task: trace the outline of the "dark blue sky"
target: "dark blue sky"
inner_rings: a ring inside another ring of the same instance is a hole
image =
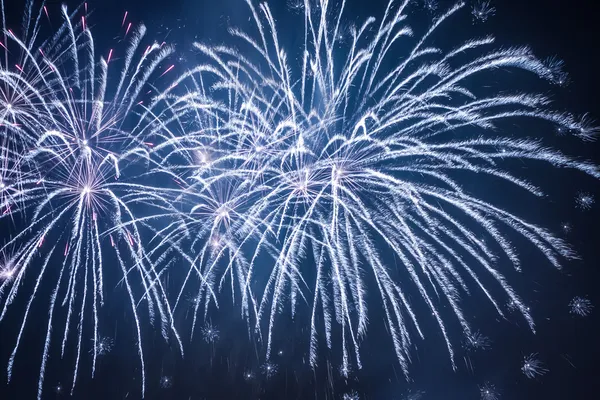
[[[600,203],[600,183],[545,168],[537,181],[549,194],[538,209],[535,203],[526,203],[523,214],[557,232],[564,220],[574,225],[569,238],[583,260],[568,264],[563,272],[557,272],[535,255],[524,254],[525,273],[517,279],[516,288],[532,305],[539,330],[535,336],[521,323],[501,321],[488,305],[482,305],[479,298],[467,299],[465,307],[474,324],[493,340],[492,350],[472,356],[473,371],[466,367],[464,359],[457,359],[459,370],[453,373],[437,331],[427,341],[419,342],[413,358],[412,383],[405,382],[396,363],[388,336],[375,316],[371,317],[374,327],[364,346],[365,368],[355,373],[347,382],[339,378],[337,367],[327,368],[327,360],[337,361],[337,355],[322,354],[323,366],[313,373],[306,363],[306,325],[289,321],[275,345],[283,352],[277,358],[280,373],[269,381],[259,378],[246,382],[244,371],[257,371],[263,359],[261,349],[248,340],[244,324],[234,317],[236,310],[225,309],[213,319],[221,332],[221,339],[211,346],[197,339],[189,345],[184,359],[157,335],[146,334],[146,344],[149,388],[147,399],[331,399],[340,399],[343,393],[355,390],[365,399],[398,400],[409,389],[426,391],[425,400],[474,400],[478,398],[478,385],[486,381],[492,382],[502,394],[502,399],[593,399],[600,393],[599,367],[600,355],[600,292],[597,288],[600,281],[600,204],[587,213],[574,208],[574,196],[580,190],[590,191]],[[448,40],[468,34],[493,34],[501,45],[528,45],[540,57],[556,55],[565,61],[572,82],[567,88],[543,87],[544,92],[552,94],[558,109],[568,109],[577,114],[588,112],[600,122],[600,33],[597,4],[583,0],[499,0],[494,3],[498,13],[487,24],[473,27],[468,18],[448,32]],[[146,22],[149,36],[161,41],[166,36],[186,58],[174,61],[179,71],[189,67],[197,60],[190,44],[195,40],[218,42],[226,40],[227,26],[247,23],[249,13],[243,0],[99,0],[88,2],[94,13],[90,18],[99,52],[113,47],[126,9],[131,21]],[[120,312],[116,301],[110,313],[118,340],[112,353],[102,360],[96,380],[84,373],[75,394],[75,399],[139,399],[139,385],[134,338],[128,326],[128,314]],[[4,385],[6,369],[0,368],[0,399],[34,399],[41,347],[36,335],[29,333],[11,386]],[[600,162],[600,144],[552,137],[547,141],[568,153]],[[72,365],[68,353],[62,363],[56,356],[48,373],[46,399],[69,398],[51,390],[62,381],[68,386]],[[551,371],[538,380],[526,380],[519,369],[522,356],[534,352],[539,354]],[[382,0],[349,0],[346,13],[362,20],[369,15],[380,16],[386,3]],[[568,302],[575,295],[588,296],[597,307],[589,318],[577,319],[568,314]],[[5,365],[11,352],[15,326],[9,320],[0,324],[0,366]],[[283,1],[271,1],[282,35],[301,35],[301,27],[287,25]],[[167,390],[158,388],[161,375],[173,376],[174,386]],[[521,201],[503,193],[496,193],[500,202]],[[58,10],[58,2],[50,1],[47,8]],[[42,306],[38,316],[43,319],[45,310]],[[443,5],[453,2],[440,0]]]

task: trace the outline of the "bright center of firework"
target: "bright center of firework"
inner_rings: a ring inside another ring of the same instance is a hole
[[[0,182],[0,189],[4,189],[6,186],[3,182]]]
[[[220,218],[228,218],[229,216],[229,214],[227,210],[221,210],[218,215],[219,215]]]
[[[335,182],[339,182],[342,177],[344,170],[340,167],[333,166],[332,171],[332,177]]]
[[[258,145],[255,147],[255,151],[258,153],[259,153],[263,150],[263,146]]]
[[[307,189],[307,185],[306,182],[299,182],[297,186],[298,191],[303,192],[301,193],[306,193]]]
[[[7,109],[10,110],[12,109],[12,104],[8,103],[7,105]]]
[[[84,186],[82,190],[82,193],[85,195],[89,194],[91,192],[91,188],[88,186]]]
[[[16,269],[9,266],[4,267],[0,266],[0,280],[9,280],[13,277]]]

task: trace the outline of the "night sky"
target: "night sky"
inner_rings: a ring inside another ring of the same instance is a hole
[[[321,351],[319,368],[313,372],[308,365],[307,318],[279,322],[274,345],[277,374],[268,380],[261,373],[265,351],[250,337],[237,309],[225,300],[220,311],[211,315],[212,324],[221,332],[218,342],[206,344],[200,336],[189,342],[190,313],[181,307],[177,315],[186,350],[183,359],[173,342],[168,343],[143,319],[147,377],[147,399],[199,400],[204,399],[342,399],[343,394],[355,391],[361,399],[401,400],[410,391],[424,391],[423,400],[478,400],[480,384],[491,382],[501,394],[501,399],[592,399],[600,397],[600,292],[597,288],[600,281],[600,183],[580,174],[553,169],[524,164],[519,167],[547,192],[542,200],[523,199],[493,187],[477,187],[476,180],[468,185],[483,192],[530,221],[560,233],[562,223],[570,223],[574,229],[566,235],[582,259],[567,263],[562,271],[555,270],[533,249],[521,251],[524,273],[508,275],[509,281],[532,308],[538,331],[532,335],[521,317],[502,320],[479,294],[464,298],[463,307],[474,328],[491,338],[491,350],[474,352],[467,361],[459,351],[456,371],[452,370],[441,334],[432,321],[422,323],[428,338],[415,341],[411,371],[412,382],[406,382],[396,360],[379,304],[371,305],[369,333],[362,346],[364,366],[345,379],[338,373],[340,351]],[[473,26],[468,12],[462,23],[446,23],[444,42],[456,44],[467,37],[493,34],[500,46],[527,45],[541,58],[555,55],[564,60],[572,82],[565,88],[530,82],[517,75],[510,88],[534,89],[552,96],[555,108],[581,114],[587,112],[600,123],[600,33],[597,4],[583,0],[495,0],[496,13],[487,23]],[[217,43],[229,40],[227,26],[247,26],[249,13],[243,0],[98,0],[89,2],[92,31],[95,36],[97,54],[108,54],[109,49],[123,47],[121,21],[126,10],[130,21],[146,23],[149,38],[176,44],[175,72],[190,68],[200,59],[191,46],[194,41]],[[104,334],[114,339],[114,349],[100,361],[95,379],[91,379],[89,353],[92,338],[83,338],[86,349],[73,399],[140,399],[139,364],[129,310],[122,310],[123,287],[109,292],[108,308],[102,312],[108,327]],[[16,362],[13,380],[6,386],[6,366],[27,298],[20,296],[13,306],[15,310],[0,325],[0,400],[35,399],[48,308],[38,300]],[[51,354],[43,399],[68,399],[74,356],[68,349],[62,361],[57,348]],[[556,136],[553,132],[530,132],[568,154],[600,162],[600,143]],[[348,0],[345,17],[360,22],[370,15],[381,17],[386,0]],[[286,24],[287,13],[284,0],[270,0],[280,32],[293,45],[301,40],[303,27]],[[522,357],[537,352],[550,372],[537,379],[527,380],[520,370]],[[568,303],[575,296],[587,296],[596,307],[590,316],[578,319],[569,313]],[[575,207],[575,197],[580,190],[594,194],[597,204],[586,212]],[[9,0],[8,26],[19,26],[23,0]],[[460,327],[449,325],[455,342],[460,343]],[[161,377],[171,377],[171,388],[160,388]],[[59,2],[50,0],[47,8],[58,15]],[[409,26],[427,20],[418,15],[409,21]],[[440,0],[442,8],[454,2]],[[54,389],[63,384],[63,393]],[[77,2],[66,2],[73,9]]]

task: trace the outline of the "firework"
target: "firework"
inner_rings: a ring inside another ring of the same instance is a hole
[[[567,234],[572,232],[573,228],[572,224],[568,222],[564,222],[561,224],[561,228],[563,232]]]
[[[343,395],[342,399],[345,400],[360,400],[360,396],[357,392],[353,391],[352,392],[346,393]]]
[[[480,396],[481,400],[497,400],[500,398],[499,394],[496,390],[494,385],[487,383],[480,387]]]
[[[110,338],[106,337],[102,337],[97,340],[97,341],[96,345],[94,349],[95,353],[98,357],[106,355],[111,352],[114,346],[114,341]]]
[[[360,344],[368,332],[370,309],[382,309],[395,354],[407,379],[414,341],[427,338],[421,320],[432,316],[445,343],[451,367],[456,368],[454,344],[448,326],[459,325],[470,349],[489,347],[489,341],[472,327],[460,305],[466,295],[484,297],[499,315],[506,316],[504,305],[522,316],[531,330],[536,329],[529,309],[504,276],[500,265],[522,271],[519,248],[510,243],[526,242],[556,268],[577,256],[561,238],[522,217],[518,209],[499,207],[492,195],[473,189],[472,182],[492,183],[544,199],[543,189],[510,169],[515,161],[547,168],[559,167],[600,179],[600,172],[594,164],[573,159],[531,137],[517,137],[514,120],[532,119],[541,126],[591,141],[597,132],[589,118],[552,111],[548,97],[494,85],[496,73],[515,70],[560,86],[568,81],[561,62],[555,58],[540,60],[526,47],[497,48],[492,37],[471,39],[450,48],[436,47],[437,38],[463,13],[482,23],[496,12],[488,1],[478,1],[470,10],[462,1],[449,8],[434,1],[417,1],[435,16],[430,27],[422,31],[407,24],[413,0],[391,0],[382,15],[355,26],[344,22],[344,3],[295,0],[287,2],[305,28],[301,49],[286,49],[270,7],[247,0],[255,34],[231,28],[234,45],[194,45],[206,60],[178,77],[176,65],[163,62],[174,51],[169,45],[152,43],[142,52],[145,28],[132,26],[126,11],[120,27],[130,43],[122,60],[114,48],[97,58],[86,15],[62,8],[64,22],[53,37],[38,46],[35,39],[42,12],[49,18],[48,8],[27,10],[23,38],[7,33],[10,43],[24,57],[0,70],[0,123],[3,134],[0,155],[0,219],[9,223],[25,220],[1,249],[0,276],[0,322],[19,294],[28,302],[8,367],[9,380],[34,298],[45,284],[52,290],[38,389],[41,398],[53,327],[61,326],[61,356],[75,335],[76,351],[71,394],[77,381],[86,318],[93,319],[92,374],[98,357],[111,349],[112,342],[99,336],[107,267],[115,265],[133,316],[145,395],[145,369],[139,313],[146,310],[152,324],[157,317],[163,337],[174,337],[181,353],[183,349],[172,316],[181,303],[192,305],[191,337],[199,324],[202,338],[212,344],[220,334],[207,320],[210,307],[219,308],[220,293],[226,289],[267,354],[260,372],[269,379],[279,370],[271,360],[280,317],[308,304],[309,363],[316,368],[320,342],[341,352],[340,372],[346,378],[354,366],[362,368]],[[169,303],[162,277],[174,265],[182,279]],[[533,354],[524,361],[522,372],[530,378],[547,372]],[[584,192],[576,198],[578,206],[587,210],[595,199]],[[482,400],[499,398],[492,385],[481,387]],[[168,83],[161,92],[148,83],[151,77]],[[67,321],[57,321],[54,311],[64,306]],[[25,278],[35,279],[32,292],[23,292]],[[163,375],[159,386],[170,388],[173,380]],[[473,85],[475,79],[491,85]]]
[[[278,366],[276,364],[269,362],[265,362],[261,367],[262,374],[266,377],[265,378],[269,379],[273,377],[277,374],[278,370]]]
[[[162,376],[160,379],[159,384],[161,389],[168,389],[172,387],[173,383],[173,381],[171,377],[169,376]]]
[[[522,373],[528,378],[531,379],[541,376],[548,372],[543,363],[537,358],[537,354],[534,353],[529,355],[524,358],[522,367],[521,368]]]
[[[588,193],[580,192],[576,197],[575,201],[578,208],[585,211],[591,209],[595,202],[595,201],[594,197],[590,194]]]
[[[213,343],[217,341],[219,338],[219,330],[212,326],[212,324],[208,323],[202,329],[202,336],[205,342],[209,343]]]
[[[325,2],[291,2],[291,6],[304,22],[304,40],[300,50],[283,48],[284,41],[268,5],[247,1],[257,35],[231,28],[237,45],[209,46],[198,42],[194,45],[209,60],[177,78],[193,90],[174,100],[178,121],[184,120],[185,129],[172,129],[153,151],[180,188],[178,220],[162,232],[171,254],[179,254],[188,268],[174,308],[187,289],[203,299],[204,318],[210,305],[218,306],[217,294],[227,284],[233,302],[241,305],[241,312],[266,344],[266,357],[270,359],[279,314],[289,311],[294,317],[301,301],[310,304],[310,365],[317,366],[318,337],[324,336],[327,347],[334,347],[333,326],[337,324],[344,371],[352,361],[361,368],[360,341],[367,333],[369,308],[383,308],[392,343],[404,374],[408,376],[411,347],[415,338],[425,339],[420,320],[407,293],[419,293],[420,303],[429,309],[446,343],[451,365],[455,368],[455,351],[446,323],[456,319],[467,338],[474,332],[460,305],[461,295],[479,293],[504,317],[503,302],[522,315],[532,331],[535,327],[530,311],[498,268],[500,258],[519,272],[522,268],[518,249],[511,244],[511,236],[521,236],[557,268],[576,256],[566,243],[546,229],[529,222],[515,210],[497,206],[491,196],[473,194],[462,185],[475,179],[513,186],[523,194],[543,198],[544,191],[527,178],[512,172],[509,163],[514,160],[548,167],[563,167],[598,178],[600,173],[594,164],[572,159],[532,138],[501,135],[513,119],[533,119],[542,127],[557,127],[586,141],[597,133],[589,119],[551,111],[547,97],[499,87],[482,91],[472,85],[474,79],[484,80],[503,70],[520,70],[543,80],[556,81],[560,64],[537,59],[527,47],[496,48],[492,37],[469,40],[447,50],[431,44],[466,7],[461,1],[448,9],[439,8],[431,27],[420,34],[407,24],[411,1],[391,1],[379,23],[374,18],[351,28],[350,41],[338,41],[345,9]],[[488,2],[478,2],[473,10],[482,21],[495,12]],[[367,290],[379,303],[365,301]],[[367,288],[366,275],[375,283]]]
[[[482,334],[478,330],[466,338],[465,345],[466,349],[474,351],[479,350],[486,350],[491,347],[491,343],[490,339]]]
[[[422,0],[422,7],[430,13],[432,13],[436,11],[438,9],[439,5],[437,0]]]
[[[577,296],[571,300],[569,304],[570,312],[571,314],[576,315],[583,317],[588,316],[592,312],[593,306],[590,300],[586,298]]]
[[[73,395],[80,366],[84,336],[92,335],[92,376],[95,372],[97,357],[109,352],[113,342],[99,336],[100,311],[105,302],[105,277],[108,266],[116,266],[122,277],[121,281],[126,289],[134,319],[142,374],[142,395],[145,387],[145,372],[138,304],[144,299],[152,321],[158,314],[165,338],[170,330],[177,337],[164,291],[158,277],[157,267],[146,255],[131,204],[157,205],[161,202],[154,189],[131,180],[120,181],[122,170],[145,156],[147,145],[136,136],[148,126],[143,120],[135,120],[136,109],[141,107],[141,92],[159,65],[173,51],[169,46],[150,45],[143,54],[138,50],[146,29],[139,25],[131,38],[121,70],[109,65],[110,59],[96,58],[93,38],[80,9],[70,13],[64,5],[60,11],[64,22],[52,37],[38,45],[36,39],[40,26],[42,9],[36,10],[29,1],[25,9],[23,36],[18,37],[8,30],[5,52],[23,55],[16,67],[4,64],[0,70],[0,116],[4,135],[0,167],[1,219],[10,223],[17,214],[25,216],[15,228],[17,233],[0,248],[3,254],[10,249],[18,249],[11,254],[10,264],[3,266],[3,278],[0,300],[3,304],[0,322],[18,295],[28,298],[17,338],[8,363],[8,381],[12,379],[12,370],[33,303],[43,284],[54,288],[44,308],[49,310],[38,385],[38,399],[41,398],[53,329],[62,323],[61,357],[70,342],[76,347],[71,391]],[[36,278],[32,292],[22,293],[27,275]],[[61,307],[67,309],[66,320],[58,322],[55,311]],[[84,319],[93,320],[93,330],[84,334]],[[133,130],[122,129],[125,122],[138,127]]]
[[[472,7],[472,12],[473,20],[477,22],[483,22],[487,21],[490,17],[494,16],[496,11],[495,7],[492,6],[490,0],[478,0]]]

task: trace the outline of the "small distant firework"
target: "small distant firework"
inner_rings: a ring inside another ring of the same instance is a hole
[[[479,350],[488,350],[491,346],[491,340],[487,337],[478,331],[476,331],[467,336],[465,340],[465,348],[472,351]]]
[[[54,392],[58,395],[62,395],[64,392],[64,386],[60,383],[58,383],[54,388]]]
[[[487,0],[478,0],[472,7],[472,15],[475,22],[485,22],[491,17],[495,15],[496,9],[491,5],[491,1]]]
[[[172,377],[168,376],[161,376],[159,384],[161,389],[168,389],[172,387],[173,383]]]
[[[585,192],[580,192],[576,197],[575,201],[578,208],[582,210],[590,210],[594,204],[595,202],[594,196],[590,194]]]
[[[271,378],[277,374],[278,370],[278,368],[276,364],[269,362],[265,362],[261,367],[262,374],[268,379]]]
[[[360,400],[360,395],[356,392],[354,391],[350,391],[352,392],[346,393],[344,394],[342,398],[344,400]]]
[[[522,367],[521,368],[522,373],[528,378],[531,379],[541,376],[548,372],[544,365],[537,357],[537,353],[534,353],[524,358]]]
[[[573,228],[571,223],[565,222],[564,221],[561,225],[561,228],[564,233],[571,233]]]
[[[255,377],[255,376],[253,372],[254,371],[248,370],[244,372],[244,380],[247,381],[252,381]]]
[[[584,297],[576,296],[571,301],[569,304],[570,312],[571,314],[576,315],[583,317],[588,316],[592,312],[593,306],[590,300]]]
[[[208,323],[202,328],[201,333],[203,338],[205,342],[209,343],[213,343],[217,341],[219,338],[220,333],[219,330],[214,327],[211,323]]]
[[[497,400],[500,398],[499,394],[496,389],[495,386],[489,383],[485,383],[484,385],[480,386],[480,399],[483,400]]]
[[[304,12],[304,1],[306,0],[287,0],[287,6],[288,8],[291,12],[299,14]]]
[[[422,0],[422,7],[430,13],[434,13],[438,8],[439,7],[438,0]]]
[[[111,352],[113,348],[114,344],[113,340],[110,338],[106,337],[103,337],[99,338],[96,344],[95,349],[97,356],[103,356]]]

